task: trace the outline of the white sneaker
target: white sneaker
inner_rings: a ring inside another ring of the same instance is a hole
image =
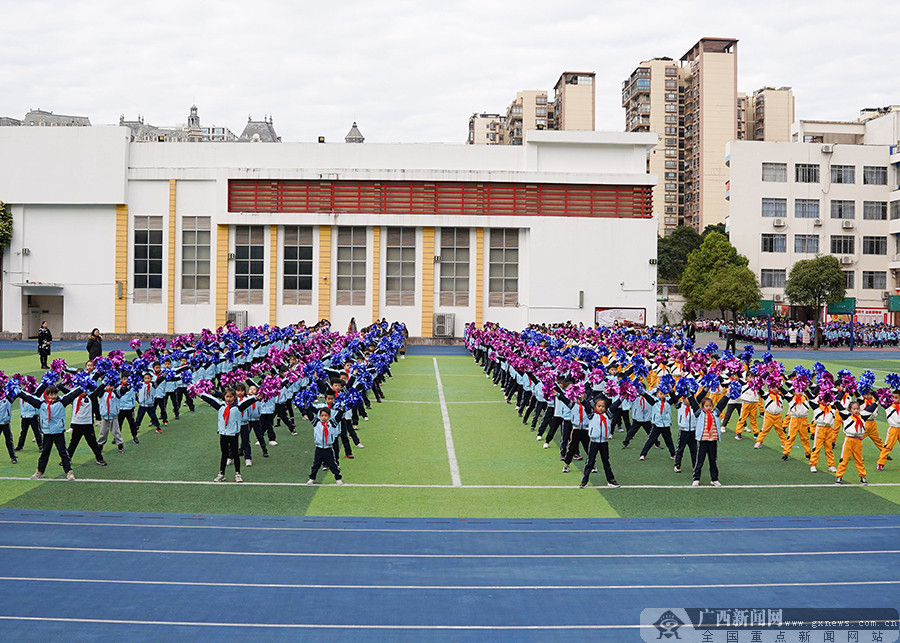
[[[548,449],[550,444],[545,442],[543,446],[544,449]]]
[[[276,446],[278,445],[277,441],[273,440],[269,440],[269,445],[272,446]]]
[[[340,485],[339,486],[344,484],[342,480],[336,480],[335,483],[336,485]]]
[[[836,473],[837,469],[836,467],[832,466],[828,467],[828,469],[829,472]]]
[[[233,460],[232,458],[228,458],[226,461],[226,466],[229,466],[233,464]]]
[[[236,483],[240,483],[243,482],[243,479],[240,473],[236,473],[234,479]]]
[[[245,466],[249,466],[248,467],[252,466],[252,460],[248,458],[249,459],[245,459]]]
[[[364,422],[365,421],[369,421],[369,417],[368,416],[364,416],[366,417],[363,417]]]
[[[366,447],[361,443],[357,444],[355,446],[361,449]]]
[[[698,480],[694,480],[691,486],[694,487],[698,487],[700,486],[700,482]]]
[[[541,441],[543,440],[543,436],[539,435],[538,435],[536,439],[538,440],[536,441]]]
[[[67,480],[71,481],[76,479],[73,471],[70,470],[67,474]]]
[[[315,480],[311,479],[309,479],[306,484],[307,485],[313,485],[315,484]]]
[[[756,442],[753,448],[755,449],[759,449],[762,447],[762,443],[758,442]]]
[[[214,479],[214,482],[221,482],[225,480],[225,476],[223,473],[219,473]]]
[[[811,466],[810,468],[810,472],[815,473],[817,472],[817,468],[815,466]]]
[[[715,481],[711,481],[711,485],[715,487],[720,487],[723,485],[717,480]]]
[[[256,441],[255,444],[255,446],[260,446],[260,442],[258,441]]]

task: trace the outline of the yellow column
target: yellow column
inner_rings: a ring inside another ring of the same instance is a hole
[[[127,333],[127,289],[128,267],[128,249],[129,245],[128,232],[128,205],[116,205],[115,259],[115,283],[114,295],[115,299],[114,314],[114,323],[115,333]]]
[[[377,322],[380,318],[380,227],[376,225],[373,229],[373,272],[372,285],[373,289],[372,306],[372,322]]]
[[[228,301],[228,264],[229,242],[229,225],[217,225],[216,260],[216,304],[216,326],[224,326]]]
[[[278,263],[277,259],[278,253],[278,247],[277,243],[278,235],[278,226],[272,225],[270,228],[270,247],[269,256],[270,260],[269,273],[269,325],[274,326],[277,322],[277,296],[278,274]]]
[[[476,327],[481,327],[483,323],[483,292],[484,270],[484,228],[476,228],[475,259],[475,321]]]
[[[175,260],[176,252],[176,180],[172,179],[169,182],[168,256],[167,313],[167,332],[174,335],[175,309],[176,275],[175,270],[176,264]]]
[[[331,262],[332,228],[331,226],[324,225],[319,227],[319,251],[318,272],[319,276],[318,283],[318,315],[319,319],[330,319],[331,289]]]
[[[421,294],[422,302],[421,337],[433,337],[434,287],[434,240],[435,232],[434,227],[423,227],[422,263],[422,290]]]

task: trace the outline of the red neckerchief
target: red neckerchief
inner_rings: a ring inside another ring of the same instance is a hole
[[[328,445],[327,444],[327,441],[329,433],[328,430],[328,424],[327,420],[322,422],[323,428],[324,444]]]
[[[80,395],[77,399],[76,407],[75,412],[77,414],[79,412],[81,404],[82,398],[83,396]]]
[[[712,413],[708,411],[705,411],[706,415],[706,419],[704,433],[709,430],[711,433],[713,422],[714,422]]]
[[[865,424],[862,418],[858,415],[855,415],[851,417],[853,417],[855,423],[855,427],[859,430],[861,426],[864,430],[864,424]]]
[[[107,397],[106,401],[107,405],[107,413],[111,415],[110,403],[111,405],[111,393],[107,392]]]
[[[227,404],[223,413],[223,418],[227,427],[228,421],[229,423],[230,414],[230,410],[231,406]]]

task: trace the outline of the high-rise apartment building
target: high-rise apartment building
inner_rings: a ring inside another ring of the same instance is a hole
[[[678,225],[690,225],[701,231],[705,226],[724,222],[728,209],[724,194],[730,171],[725,163],[724,148],[730,140],[789,140],[791,123],[794,116],[794,100],[790,87],[760,89],[751,96],[737,90],[737,40],[725,38],[702,38],[677,61],[665,56],[643,61],[623,83],[622,105],[626,112],[626,131],[650,131],[659,134],[659,143],[649,156],[648,171],[661,177],[653,192],[653,210],[658,219],[660,236],[669,235]]]
[[[524,133],[530,130],[548,129],[548,95],[546,91],[538,90],[526,90],[517,92],[516,99],[507,107],[505,134],[505,143],[512,145],[522,145],[524,138]]]
[[[556,130],[580,130],[593,131],[595,127],[595,72],[570,72],[562,72],[554,88],[554,97],[552,113],[549,128]]]
[[[484,145],[502,145],[505,141],[505,137],[506,117],[499,114],[481,113],[476,113],[469,117],[469,128],[467,140],[467,144]]]

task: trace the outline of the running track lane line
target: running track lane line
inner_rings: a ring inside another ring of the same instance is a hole
[[[315,531],[332,532],[422,533],[457,534],[480,534],[535,533],[547,534],[572,533],[640,533],[725,532],[816,531],[827,530],[853,531],[862,530],[889,530],[900,529],[900,525],[864,525],[854,526],[832,525],[792,527],[717,527],[693,528],[579,529],[413,529],[354,527],[286,527],[184,524],[153,524],[62,521],[42,521],[0,519],[0,524],[57,526],[136,528],[217,530],[236,531],[274,531],[297,532]]]
[[[208,587],[300,589],[403,590],[425,591],[434,590],[465,591],[476,590],[505,591],[533,591],[554,590],[577,591],[668,589],[701,589],[714,588],[729,589],[787,587],[890,585],[900,584],[900,580],[834,581],[702,584],[630,585],[525,585],[502,586],[468,585],[391,585],[329,584],[242,583],[238,582],[163,581],[153,580],[65,578],[31,577],[0,577],[0,581],[137,585]]]
[[[0,615],[0,620],[15,621],[52,622],[95,624],[109,624],[177,626],[247,628],[311,629],[320,630],[442,630],[467,630],[471,631],[488,630],[535,630],[540,631],[563,630],[615,630],[648,628],[645,626],[632,624],[618,625],[574,625],[570,624],[558,625],[483,625],[390,625],[376,624],[372,625],[350,624],[312,624],[209,622],[135,620],[50,617],[37,617]]]
[[[635,559],[686,558],[751,558],[831,555],[836,556],[875,555],[892,555],[900,554],[900,550],[827,551],[743,552],[662,553],[594,554],[581,553],[573,554],[421,554],[375,553],[297,552],[259,552],[237,551],[107,548],[16,545],[0,545],[0,550],[28,550],[107,553],[135,553],[177,555],[207,555],[263,557],[314,558],[388,558],[411,559],[618,559],[624,556]]]
[[[448,457],[452,483],[452,487],[462,487],[460,475],[459,466],[456,456],[453,440],[448,410],[444,394],[437,358],[433,357],[434,374],[436,379],[438,395],[440,404],[445,436],[446,446]]]
[[[459,479],[458,466],[452,444],[452,436],[447,435],[448,452],[451,456],[451,474],[453,474],[453,465],[456,464],[456,484],[447,485],[437,484],[346,483],[341,488],[401,488],[424,489],[493,489],[536,490],[554,489],[559,490],[581,490],[580,486],[572,485],[462,485]],[[624,485],[612,493],[622,493],[630,489],[674,489],[689,490],[704,489],[708,490],[717,489],[721,492],[730,489],[779,489],[810,488],[829,489],[859,488],[863,486],[849,483],[839,485],[825,482],[816,484],[724,485],[720,488],[709,485],[694,487],[689,484],[679,485]],[[246,487],[259,486],[307,487],[307,483],[297,482],[253,482],[245,481],[241,483],[202,481],[156,480],[103,479],[78,478],[73,482],[138,484],[173,485],[195,485],[218,486],[239,484]],[[73,483],[65,478],[45,478],[37,480],[27,477],[0,476],[0,480],[20,481]],[[868,487],[900,487],[900,483],[869,483]],[[601,484],[587,488],[602,490],[608,489],[605,485]],[[315,488],[328,488],[337,486],[315,484]],[[446,406],[442,410],[446,413]]]

